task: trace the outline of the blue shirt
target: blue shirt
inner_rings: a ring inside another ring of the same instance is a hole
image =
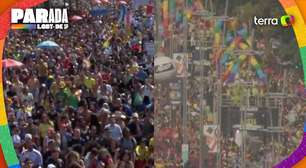
[[[123,137],[122,132],[122,130],[120,126],[117,124],[109,124],[105,126],[105,129],[108,129],[110,133],[112,139],[116,141],[121,141],[119,140]]]
[[[37,167],[41,166],[42,168],[43,164],[43,159],[41,154],[38,150],[34,149],[30,150],[26,150],[22,152],[21,157],[20,157],[22,162],[23,162],[28,159],[32,161],[34,165],[35,166],[39,166]]]

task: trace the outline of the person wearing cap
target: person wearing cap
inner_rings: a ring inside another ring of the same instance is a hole
[[[116,123],[118,123],[118,125],[122,128],[120,129],[124,129],[126,126],[125,121],[127,118],[121,111],[117,111],[115,112],[116,118]]]
[[[25,144],[24,148],[25,148],[22,152],[20,156],[20,160],[23,162],[27,159],[32,161],[34,166],[38,167],[42,167],[43,165],[43,158],[41,154],[38,150],[34,148],[34,144],[32,140],[32,135],[30,134],[26,134],[25,137]]]
[[[109,109],[103,107],[98,113],[98,117],[99,125],[101,126],[100,129],[103,130],[104,130],[106,124],[108,124],[110,115],[111,115],[111,111],[110,113]]]
[[[109,103],[103,103],[103,108],[109,110],[110,108],[108,104]]]
[[[105,128],[109,130],[111,135],[112,139],[118,142],[122,137],[123,136],[122,134],[122,130],[120,126],[116,123],[116,115],[114,114],[112,114],[110,119],[110,123],[105,126]]]

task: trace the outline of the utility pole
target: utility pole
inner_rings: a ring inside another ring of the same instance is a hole
[[[246,137],[247,133],[246,120],[246,115],[249,110],[250,106],[250,89],[252,88],[249,88],[248,84],[245,84],[247,91],[246,97],[242,96],[243,99],[246,100],[246,104],[241,106],[244,107],[241,110],[241,117],[240,126],[242,135],[242,139],[241,156],[242,159],[241,164],[242,168],[246,168]],[[240,83],[239,84],[240,86]]]
[[[188,64],[188,62],[184,62],[184,63],[186,70],[186,74],[183,75],[182,80],[182,107],[183,114],[182,119],[182,126],[183,140],[183,144],[188,146],[189,149],[188,140],[188,128],[187,130],[188,122],[188,118],[187,95],[187,87],[188,73],[188,69],[186,65]],[[188,47],[187,49],[188,41],[188,23],[186,15],[183,20],[184,32],[183,31],[184,39],[183,48],[184,54],[187,54],[188,52]],[[188,4],[188,0],[185,0],[184,8],[184,12],[187,12]],[[187,61],[189,60],[185,60],[183,61]],[[190,155],[188,154],[187,154],[188,156]],[[185,55],[184,58],[186,57]],[[185,165],[184,166],[185,168]]]
[[[284,80],[283,81],[282,93],[284,96],[281,100],[281,101],[278,117],[279,115],[278,120],[278,127],[282,127],[282,119],[284,118],[282,118],[285,107],[284,106],[285,100],[288,94],[287,93],[288,84],[288,80],[285,79],[288,79],[288,73],[286,68],[284,68],[283,77]],[[281,142],[281,137],[279,132],[278,137],[278,142]]]
[[[203,160],[204,156],[204,136],[204,127],[203,129],[204,123],[204,89],[204,85],[203,87],[204,81],[204,73],[205,69],[203,63],[203,61],[205,57],[203,53],[202,52],[202,43],[201,38],[200,38],[197,45],[199,46],[200,62],[201,69],[200,72],[200,81],[201,85],[200,90],[200,123],[201,121],[200,128],[200,160],[199,158],[200,163],[201,164],[199,164],[201,168],[204,168],[204,164]]]
[[[215,102],[216,107],[215,106],[216,119],[215,124],[217,125],[218,135],[217,141],[218,141],[217,163],[217,168],[221,168],[222,166],[222,156],[221,152],[222,152],[221,148],[222,144],[222,138],[221,140],[222,134],[221,130],[222,114],[222,76],[222,67],[217,62],[216,69],[217,75],[217,79],[216,83],[217,87],[216,88],[215,101],[217,100],[217,102]],[[223,29],[222,47],[225,47],[226,27],[226,24],[224,24]],[[226,18],[228,14],[228,12],[229,0],[226,0],[225,8],[224,13],[224,17]]]
[[[209,38],[208,34],[205,34],[205,37],[201,40],[199,44],[200,44],[200,57],[201,61],[200,64],[201,68],[200,73],[200,84],[201,82],[200,89],[201,87],[200,92],[200,119],[201,123],[200,128],[200,164],[199,164],[201,168],[205,168],[204,159],[206,157],[208,157],[204,155],[208,153],[204,151],[206,140],[205,142],[204,131],[204,127],[205,111],[205,107],[207,104],[205,99],[204,98],[205,91],[204,88],[205,83],[206,85],[205,78],[205,67],[208,66],[204,64],[205,56],[207,52],[207,51],[210,47],[208,46],[207,41]],[[203,42],[205,39],[206,41],[204,44]]]

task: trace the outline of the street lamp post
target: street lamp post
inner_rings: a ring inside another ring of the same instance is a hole
[[[216,106],[217,106],[215,110],[216,114],[216,118],[217,120],[216,125],[217,123],[218,137],[217,139],[218,143],[217,162],[217,168],[221,168],[222,166],[222,152],[221,148],[222,144],[222,141],[221,136],[222,138],[221,129],[221,122],[222,122],[221,118],[222,112],[221,113],[222,107],[222,81],[221,77],[222,71],[223,71],[221,65],[219,68],[217,63],[216,68],[216,72],[220,71],[219,72],[219,75],[217,72],[217,91],[216,100],[217,98]],[[230,0],[226,0],[225,4],[224,17],[227,18],[228,13],[229,1]],[[226,26],[226,24],[224,24],[223,29],[223,40],[222,47],[226,46],[225,45]],[[217,69],[220,68],[219,70]]]
[[[242,145],[241,156],[242,160],[241,164],[242,168],[246,168],[246,136],[247,132],[246,123],[246,114],[248,110],[250,107],[250,88],[246,87],[247,89],[247,93],[245,98],[246,102],[247,100],[246,105],[245,104],[242,110],[241,108],[241,117],[240,126],[242,134]]]

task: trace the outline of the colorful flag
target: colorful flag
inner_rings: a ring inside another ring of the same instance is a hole
[[[166,37],[168,36],[169,32],[168,33],[169,27],[169,13],[168,9],[169,11],[169,7],[168,3],[169,4],[168,0],[163,0],[162,5],[163,19],[164,35]]]

